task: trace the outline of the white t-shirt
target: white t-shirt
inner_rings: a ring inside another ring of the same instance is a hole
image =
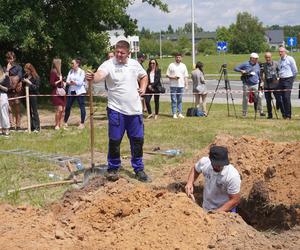
[[[143,68],[137,61],[129,58],[126,64],[120,64],[114,59],[116,58],[111,58],[103,63],[98,69],[104,72],[107,86],[108,90],[108,106],[109,108],[126,115],[138,115],[142,114],[142,107],[140,97],[138,91],[139,86],[137,81],[147,75],[146,71]]]
[[[203,195],[203,208],[208,211],[210,210],[214,210],[220,207],[229,200],[229,194],[236,194],[240,192],[241,179],[239,174],[237,170],[231,164],[224,166],[223,170],[218,173],[213,170],[210,159],[207,157],[202,157],[195,165],[195,170],[199,173],[203,173],[205,180]]]
[[[166,75],[172,77],[179,77],[179,79],[170,79],[170,86],[173,87],[185,87],[185,78],[189,77],[188,76],[188,72],[185,64],[180,62],[181,63],[178,63],[174,62],[169,65],[167,70]]]
[[[80,68],[77,69],[79,70],[75,71],[72,69],[69,71],[66,82],[74,81],[75,83],[75,85],[70,85],[70,86],[68,90],[68,94],[72,93],[71,92],[71,91],[75,91],[77,95],[84,94],[86,93],[85,84],[85,71]]]

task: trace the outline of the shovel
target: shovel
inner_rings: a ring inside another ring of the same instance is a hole
[[[89,96],[89,100],[90,120],[90,143],[91,161],[91,165],[90,167],[85,169],[84,172],[83,182],[83,186],[87,185],[90,179],[97,176],[103,176],[107,169],[106,165],[101,165],[96,167],[94,161],[94,144],[95,146],[94,139],[94,118],[93,99],[93,92],[92,87],[93,81],[91,80],[90,79],[88,89]]]

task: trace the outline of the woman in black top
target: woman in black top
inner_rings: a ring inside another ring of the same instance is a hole
[[[38,95],[39,93],[40,78],[35,69],[33,65],[29,63],[28,63],[24,65],[25,77],[22,81],[29,85],[29,94],[32,95]],[[31,131],[35,132],[39,132],[40,130],[40,123],[39,116],[37,108],[37,96],[30,96],[29,101],[30,99],[30,111],[31,127]]]
[[[2,134],[6,136],[10,135],[9,134],[10,123],[9,118],[9,109],[8,98],[7,93],[10,85],[10,81],[8,76],[5,74],[3,69],[1,65],[0,67],[0,126],[2,129]]]
[[[160,94],[159,96],[160,91],[159,90],[162,85],[161,84],[161,71],[157,62],[155,59],[150,59],[147,71],[148,77],[148,84],[145,97],[146,105],[148,111],[148,115],[147,119],[151,118],[154,116],[154,120],[158,118],[159,110],[159,100]],[[154,115],[153,115],[150,103],[152,96],[153,93],[154,94],[155,110],[155,115]]]

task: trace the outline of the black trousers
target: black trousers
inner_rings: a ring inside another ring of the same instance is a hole
[[[294,77],[289,77],[287,78],[281,78],[280,77],[278,89],[283,90],[279,92],[280,94],[283,106],[283,118],[291,118],[291,91],[293,87]]]
[[[153,95],[147,95],[143,98],[145,98],[146,105],[148,113],[148,114],[152,114],[151,104],[150,104],[152,96]],[[154,96],[155,110],[155,114],[158,115],[159,111],[159,100],[160,96],[159,94],[155,94]]]
[[[37,107],[37,96],[31,96],[29,97],[30,105],[30,112],[31,128],[32,132],[34,130],[40,130],[40,121],[38,112]]]
[[[76,93],[71,92],[71,96],[67,96],[67,102],[65,110],[64,122],[67,123],[68,120],[71,112],[71,109],[75,100],[77,100],[78,104],[80,108],[81,116],[81,123],[83,124],[85,121],[86,114],[85,105],[85,96],[81,95],[76,95]]]

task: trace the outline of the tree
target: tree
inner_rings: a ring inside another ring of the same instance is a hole
[[[142,52],[148,55],[153,56],[159,55],[160,47],[159,49],[159,44],[158,40],[154,39],[141,38],[140,41],[140,47]]]
[[[172,34],[174,33],[174,31],[171,25],[169,24],[168,28],[167,29],[167,33]]]
[[[178,51],[179,52],[186,55],[189,54],[191,54],[192,43],[191,42],[187,37],[183,35],[184,36],[180,36],[177,42],[177,46],[176,47]]]
[[[4,54],[9,50],[15,51],[19,60],[24,63],[31,62],[35,65],[40,74],[44,72],[47,79],[52,58],[58,56],[63,59],[63,65],[66,71],[70,59],[76,57],[81,57],[84,63],[88,63],[91,65],[99,64],[99,59],[105,52],[108,46],[108,38],[105,31],[116,28],[120,28],[124,29],[127,35],[134,34],[137,27],[137,20],[132,19],[126,12],[126,8],[135,1],[129,0],[91,0],[87,1],[77,0],[29,0],[25,1],[15,0],[9,1],[1,1],[0,10],[0,43],[1,49],[0,54],[1,64],[3,64]],[[167,5],[160,0],[143,0],[143,2],[159,7],[163,11],[168,11]]]
[[[176,46],[175,48],[176,44],[174,42],[167,40],[166,40],[162,42],[162,51],[163,55],[174,55],[177,51]]]
[[[215,41],[214,41],[210,39],[203,39],[198,42],[197,47],[198,52],[201,52],[205,54],[214,54],[216,51],[216,45]]]
[[[267,46],[264,33],[264,29],[262,24],[257,18],[246,12],[238,13],[237,17],[236,24],[231,25],[230,29],[232,35],[230,41],[229,40],[230,48],[233,53],[242,53],[261,52],[265,50]]]

